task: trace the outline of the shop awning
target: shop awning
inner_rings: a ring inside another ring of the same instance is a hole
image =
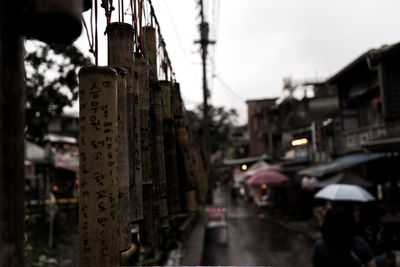
[[[241,158],[237,159],[224,160],[223,163],[225,165],[235,165],[251,163],[261,160],[268,160],[270,157],[268,155],[264,154],[263,155],[254,157]]]
[[[352,154],[337,158],[327,163],[321,164],[308,168],[302,170],[297,173],[297,176],[303,177],[301,176],[317,177],[317,178],[340,171],[371,161],[385,157],[384,155],[376,154]]]

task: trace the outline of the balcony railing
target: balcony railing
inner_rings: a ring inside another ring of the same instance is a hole
[[[400,136],[400,122],[396,122],[394,123],[388,123],[366,127],[346,131],[342,133],[342,147],[346,152],[351,151],[360,150],[364,144],[370,141],[382,139],[388,137]]]

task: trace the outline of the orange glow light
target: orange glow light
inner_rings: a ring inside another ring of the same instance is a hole
[[[266,189],[267,187],[267,185],[266,184],[262,184],[262,189]]]
[[[301,139],[294,140],[291,142],[292,146],[306,145],[308,142],[309,141],[305,138],[303,138]]]

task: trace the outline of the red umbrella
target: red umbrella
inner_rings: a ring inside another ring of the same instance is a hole
[[[257,173],[248,179],[245,183],[248,185],[264,185],[262,184],[274,185],[282,183],[290,180],[287,176],[275,171],[269,170],[265,170],[267,171],[262,171]]]

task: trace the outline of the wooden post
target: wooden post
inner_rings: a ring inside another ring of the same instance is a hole
[[[142,161],[141,159],[142,167],[142,181],[143,185],[147,185],[152,184],[152,178],[150,174],[151,168],[151,158],[149,130],[149,111],[150,107],[149,84],[149,71],[146,60],[143,54],[139,53],[135,53],[134,58],[134,74],[136,78],[136,75],[138,80],[139,94],[139,103],[140,123],[141,149]]]
[[[1,103],[0,114],[0,249],[0,266],[24,266],[24,138],[25,116],[25,89],[23,53],[24,53],[23,40],[14,26],[19,24],[18,19],[19,5],[20,1],[0,1],[0,99]]]
[[[134,31],[132,25],[124,23],[115,22],[108,25],[107,29],[108,37],[108,62],[109,66],[118,66],[124,68],[127,72],[126,81],[127,79],[127,99],[128,129],[129,151],[129,166],[130,188],[130,196],[131,222],[135,222],[143,219],[143,203],[142,180],[141,157],[140,125],[139,114],[139,93],[134,73],[133,50],[133,41]]]
[[[115,136],[117,129],[117,74],[115,70],[107,67],[92,67],[83,67],[79,73],[80,113],[80,130],[79,134],[80,156],[80,188],[79,211],[79,229],[80,233],[79,250],[79,266],[112,266],[119,265],[119,228],[118,187],[116,163],[116,152],[117,142]]]
[[[174,120],[177,142],[177,156],[179,167],[180,178],[184,189],[185,201],[186,208],[188,212],[194,212],[196,205],[196,190],[195,181],[196,183],[194,165],[188,133],[184,119],[183,112],[183,104],[180,93],[180,88],[177,82],[174,89],[174,100],[177,103],[174,108],[175,122]]]
[[[178,214],[182,213],[181,203],[179,183],[177,159],[176,150],[175,131],[173,118],[174,118],[172,110],[173,103],[172,88],[173,85],[167,81],[161,81],[160,83],[162,87],[162,96],[163,118],[164,144],[165,165],[166,173],[167,190],[168,202],[168,210],[171,220]]]
[[[185,110],[184,109],[183,116],[183,120],[188,133],[189,139],[190,152],[192,159],[192,163],[194,167],[194,177],[196,193],[196,200],[200,200],[201,193],[201,189],[200,184],[203,167],[199,165],[199,160],[201,160],[197,158],[196,151],[196,140],[194,140],[193,133],[193,126],[189,115],[187,111]]]
[[[131,240],[130,215],[125,211],[130,211],[129,173],[129,159],[128,138],[127,109],[126,86],[126,71],[121,68],[116,68],[118,76],[117,101],[118,114],[117,127],[117,175],[119,186],[119,204],[120,218],[119,222],[120,234],[120,246],[119,250],[122,251],[128,250],[131,246]]]
[[[144,217],[142,236],[148,237],[144,241],[147,246],[156,246],[160,244],[160,237],[161,217],[166,218],[168,214],[167,206],[165,165],[164,158],[164,145],[162,119],[161,94],[161,88],[157,80],[157,62],[156,35],[155,28],[151,27],[144,27],[142,38],[144,44],[143,51],[148,63],[149,73],[149,132],[151,164],[150,180],[153,184],[145,186],[147,192],[153,189],[152,194],[145,195],[145,201],[153,202],[151,206],[153,207],[152,212],[145,213]],[[169,219],[163,220],[163,226],[167,226],[166,222]]]
[[[143,31],[142,29],[143,34],[142,39],[143,37],[143,53],[146,57],[148,61],[149,68],[149,76],[151,80],[155,81],[158,79],[157,74],[157,51],[156,36],[156,32],[155,28],[150,26],[143,27]]]

